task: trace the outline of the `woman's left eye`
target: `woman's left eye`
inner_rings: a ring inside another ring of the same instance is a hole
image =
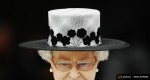
[[[80,65],[87,65],[89,63],[80,63]]]
[[[84,66],[89,65],[91,63],[87,62],[85,63],[80,63],[77,65]]]

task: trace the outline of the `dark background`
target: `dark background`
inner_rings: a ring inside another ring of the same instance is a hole
[[[101,14],[101,34],[103,38],[110,38],[119,39],[128,42],[131,46],[127,48],[119,50],[114,50],[110,51],[110,55],[108,61],[101,62],[99,65],[99,72],[97,73],[96,80],[116,80],[116,74],[139,74],[150,73],[150,51],[149,40],[150,14],[149,9],[150,11],[150,2],[145,0],[56,0],[42,1],[34,0],[30,1],[24,0],[5,0],[0,2],[0,80],[53,80],[52,75],[49,71],[50,65],[44,61],[40,58],[35,50],[19,48],[17,46],[19,43],[27,41],[47,38],[49,33],[48,20],[48,11],[52,9],[67,8],[91,8],[100,10]]]

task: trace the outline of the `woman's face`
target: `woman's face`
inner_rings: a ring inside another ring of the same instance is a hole
[[[98,63],[97,59],[96,58],[95,53],[92,51],[53,51],[52,55],[51,66],[53,71],[54,79],[57,80],[93,80],[95,79],[96,71]]]

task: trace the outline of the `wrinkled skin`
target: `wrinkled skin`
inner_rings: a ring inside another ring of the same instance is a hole
[[[97,62],[96,57],[94,51],[53,51],[52,54],[52,59],[50,63],[51,63],[51,65],[54,77],[55,80],[95,80],[96,71],[98,63],[98,60]],[[61,71],[57,69],[54,63],[56,62],[60,62],[58,61],[69,61],[75,63],[75,62],[84,61],[88,61],[95,62],[95,64],[92,69],[91,69],[87,71],[82,71],[77,69],[75,65],[73,65],[73,67],[69,70],[65,71]]]

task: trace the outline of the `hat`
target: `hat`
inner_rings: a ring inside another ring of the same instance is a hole
[[[115,39],[103,38],[101,38],[100,18],[100,11],[96,10],[97,9],[79,8],[68,8],[64,9],[60,9],[50,10],[48,13],[48,20],[50,29],[50,33],[48,39],[37,40],[33,41],[24,42],[18,45],[21,47],[33,49],[40,50],[63,50],[61,51],[70,50],[91,50],[102,51],[116,49],[120,49],[129,46],[129,44],[123,41]]]

